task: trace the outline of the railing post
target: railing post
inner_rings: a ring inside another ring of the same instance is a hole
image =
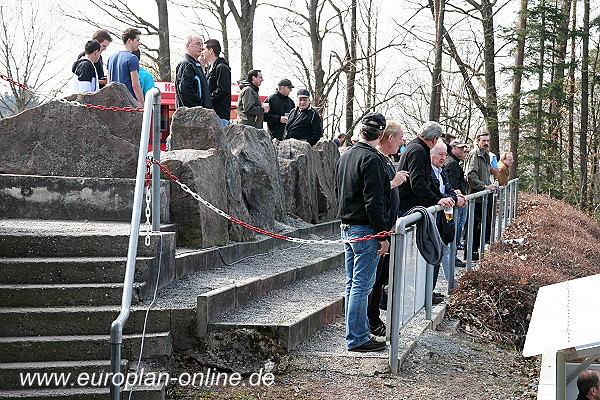
[[[111,355],[111,371],[113,377],[120,372],[122,336],[123,326],[127,320],[130,313],[135,270],[137,250],[139,238],[140,224],[145,182],[146,167],[152,110],[151,106],[153,97],[161,95],[158,88],[152,88],[146,93],[144,106],[143,117],[134,194],[129,241],[121,306],[120,312],[118,316],[111,325],[110,333]],[[120,400],[121,388],[111,379],[110,386],[110,392],[111,400]]]
[[[508,190],[505,190],[505,195],[503,207],[504,217],[504,224],[503,226],[505,230],[508,225],[509,225],[510,203],[510,194]]]
[[[449,267],[448,288],[448,294],[451,294],[451,290],[455,288],[455,264],[457,253],[456,241],[457,239],[458,212],[458,208],[454,207],[453,210],[453,219],[455,223],[454,226],[454,234],[452,242],[450,244],[450,258]]]
[[[492,209],[491,224],[490,231],[491,229],[490,238],[491,242],[495,241],[497,229],[498,220],[497,216],[498,210],[498,197],[495,193],[492,196]]]
[[[500,240],[503,228],[503,224],[505,209],[504,210],[505,205],[504,198],[504,192],[502,189],[499,194],[499,201],[500,207],[499,211],[498,238]]]
[[[466,250],[466,264],[467,270],[471,270],[472,262],[473,243],[474,237],[473,233],[474,225],[474,216],[475,200],[470,198],[468,206],[467,233]]]
[[[513,217],[517,217],[518,213],[518,195],[519,193],[518,178],[515,182],[515,196],[513,204],[514,209],[513,213]]]
[[[396,225],[395,234],[391,234],[389,274],[390,279],[388,283],[388,299],[387,312],[390,319],[386,334],[386,338],[390,343],[390,358],[389,360],[391,372],[397,374],[399,370],[398,352],[399,342],[400,321],[402,314],[403,304],[402,289],[405,261],[405,256],[406,236],[404,219],[399,218]]]
[[[432,310],[433,306],[432,302],[433,298],[433,290],[434,286],[433,277],[433,265],[426,263],[426,277],[425,300],[425,317],[428,321],[432,319]]]
[[[156,164],[152,164],[152,228],[153,232],[159,232],[160,230],[160,167]],[[161,151],[160,146],[161,133],[160,129],[161,107],[161,96],[159,91],[159,94],[153,97],[153,157],[156,161],[160,161],[160,155]]]
[[[481,223],[480,238],[477,239],[480,240],[479,253],[479,259],[483,259],[484,256],[485,242],[487,226],[487,212],[488,196],[487,194],[482,197]]]

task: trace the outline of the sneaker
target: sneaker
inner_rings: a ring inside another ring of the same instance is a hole
[[[456,258],[455,261],[455,267],[460,267],[458,268],[466,267],[466,263],[465,262],[460,260],[461,259]]]
[[[382,322],[379,323],[379,324],[374,327],[371,327],[370,329],[370,333],[375,336],[384,337],[386,336],[386,325]]]
[[[376,340],[372,337],[370,340],[363,344],[348,350],[348,351],[357,352],[372,352],[384,350],[386,347],[386,343],[384,342],[380,342]]]

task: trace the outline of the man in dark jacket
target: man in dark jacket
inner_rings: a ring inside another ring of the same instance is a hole
[[[298,106],[291,111],[285,129],[285,139],[289,139],[293,138],[299,140],[307,141],[312,147],[316,144],[322,136],[321,118],[316,110],[310,106],[310,95],[307,89],[300,89],[297,94],[298,100]]]
[[[466,157],[468,145],[463,143],[460,140],[456,139],[450,143],[450,148],[451,150],[445,163],[444,167],[447,172],[452,189],[460,191],[461,194],[467,194],[467,182],[465,178],[465,174],[461,164],[462,160]],[[457,237],[456,238],[458,249],[463,249],[462,244],[462,233],[467,217],[467,208],[458,208],[458,219],[456,222]]]
[[[382,134],[386,124],[385,117],[378,113],[369,113],[363,118],[360,134],[362,139],[340,157],[336,166],[335,177],[336,193],[339,200],[338,216],[341,220],[341,238],[346,241],[378,233],[387,229],[389,215],[391,186],[386,171],[385,156],[375,148]],[[353,242],[345,242],[346,296],[345,308],[346,324],[346,345],[349,351],[366,352],[384,350],[386,343],[377,340],[370,334],[367,313],[368,296],[375,281],[376,268],[379,256],[384,255],[389,250],[389,242],[386,237],[376,239]]]
[[[205,47],[202,54],[206,60],[210,65],[206,76],[211,96],[212,105],[217,115],[221,120],[223,126],[227,125],[230,119],[231,105],[231,70],[226,60],[219,56],[221,52],[221,47],[219,41],[215,39],[208,39],[205,43]]]
[[[294,101],[288,97],[294,87],[289,79],[282,79],[278,84],[276,92],[267,98],[266,103],[268,103],[270,108],[269,113],[265,114],[264,119],[267,123],[268,129],[272,137],[282,141],[284,137],[285,126],[288,121],[289,112],[295,107]]]
[[[408,172],[408,183],[399,187],[400,208],[402,214],[415,206],[420,206],[427,207],[438,204],[445,208],[449,208],[454,206],[454,201],[448,197],[443,197],[440,191],[432,188],[431,179],[431,172],[430,151],[436,144],[443,133],[442,127],[437,122],[429,121],[422,126],[417,138],[409,142],[401,156],[396,169],[398,171],[404,170]]]
[[[202,38],[197,35],[189,35],[185,45],[186,53],[184,59],[176,66],[176,79],[175,83],[176,93],[176,107],[178,108],[182,106],[191,107],[201,106],[205,108],[212,108],[211,94],[209,90],[205,74],[198,60],[200,57],[204,48],[204,44]]]
[[[238,123],[245,125],[252,126],[258,129],[263,129],[264,115],[270,111],[268,103],[261,105],[261,100],[259,94],[259,88],[263,81],[262,72],[259,70],[252,70],[248,72],[247,80],[240,83],[241,92],[238,97],[237,107],[238,117]]]

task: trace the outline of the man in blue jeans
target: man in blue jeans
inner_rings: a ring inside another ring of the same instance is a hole
[[[378,113],[370,112],[363,118],[360,133],[360,141],[342,155],[336,166],[335,176],[336,190],[339,199],[338,216],[341,220],[341,235],[343,240],[350,240],[386,231],[390,205],[391,185],[386,173],[385,156],[375,148],[386,125],[385,117]],[[345,311],[346,323],[346,345],[349,351],[367,352],[383,350],[386,346],[385,341],[379,341],[371,336],[367,312],[368,296],[374,284],[377,264],[380,255],[386,254],[390,246],[386,236],[382,238],[345,243],[346,293]]]

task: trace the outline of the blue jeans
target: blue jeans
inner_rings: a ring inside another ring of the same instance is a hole
[[[379,242],[376,239],[354,243],[345,243],[346,297],[345,306],[346,328],[346,345],[349,350],[368,342],[371,338],[370,327],[367,315],[368,297],[375,281],[377,264],[379,257],[376,253],[379,248]],[[372,227],[363,225],[342,225],[341,236],[344,240],[361,237],[377,233]]]
[[[229,124],[229,120],[225,119],[220,119],[220,120],[222,127],[224,127]]]
[[[456,227],[457,231],[456,242],[457,246],[461,245],[463,229],[466,223],[468,215],[468,205],[467,207],[459,208],[458,211],[457,225]]]

